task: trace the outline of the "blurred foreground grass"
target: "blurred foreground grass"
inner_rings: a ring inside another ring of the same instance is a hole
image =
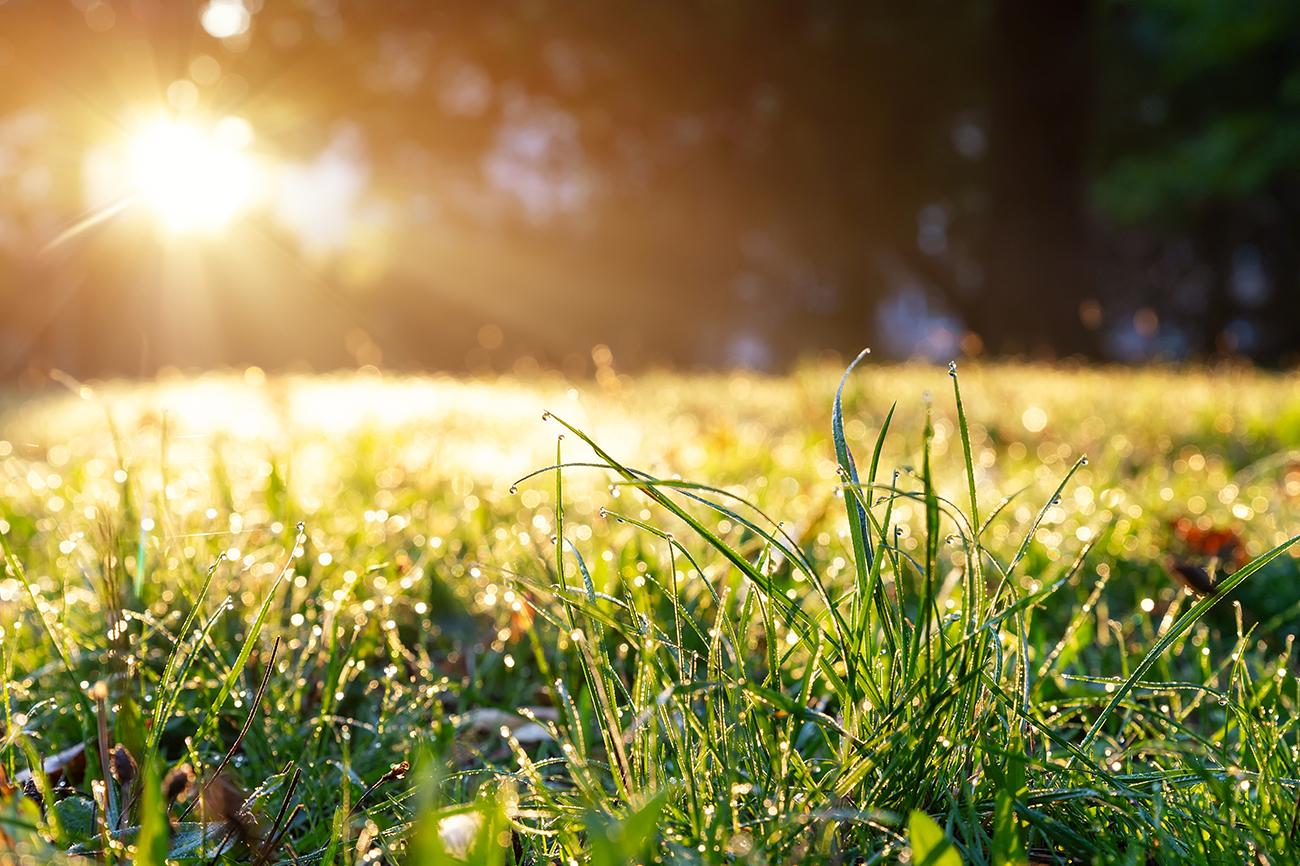
[[[1289,656],[1300,625],[1300,569],[1286,552],[1201,606],[1168,577],[1174,564],[1223,578],[1300,532],[1300,379],[1239,370],[1215,373],[992,367],[960,371],[970,444],[969,473],[949,375],[929,367],[865,367],[844,388],[843,434],[864,479],[891,403],[899,403],[881,447],[865,542],[855,545],[832,436],[832,402],[842,370],[822,366],[787,377],[602,377],[602,384],[363,377],[265,379],[257,370],[144,385],[71,383],[56,393],[0,396],[0,522],[14,559],[0,590],[6,733],[0,764],[16,780],[34,752],[47,757],[84,743],[83,757],[51,761],[45,814],[8,799],[0,826],[39,862],[71,850],[229,862],[439,863],[457,846],[476,862],[785,862],[802,857],[846,863],[924,859],[927,812],[968,862],[1294,862],[1298,682]],[[183,764],[200,779],[170,806],[155,786]],[[121,742],[136,768],[117,781],[99,754]],[[608,464],[515,480],[556,463],[558,433],[564,462]],[[547,409],[591,437],[607,458],[542,414]],[[986,528],[969,519],[971,485]],[[672,484],[674,478],[714,485],[710,492]],[[557,577],[556,530],[567,539]]]

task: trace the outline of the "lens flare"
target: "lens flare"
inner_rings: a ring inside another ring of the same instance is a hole
[[[252,138],[251,127],[239,118],[225,118],[208,131],[185,121],[160,120],[145,127],[133,142],[130,155],[131,179],[138,195],[154,210],[165,227],[178,233],[215,230],[225,225],[251,203],[258,193],[259,171],[245,150]]]

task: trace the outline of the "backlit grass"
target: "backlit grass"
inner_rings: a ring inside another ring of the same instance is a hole
[[[1254,373],[973,368],[956,379],[933,367],[864,367],[845,378],[842,417],[832,411],[842,369],[821,366],[785,378],[604,375],[600,384],[374,377],[265,379],[259,371],[141,385],[68,383],[60,392],[3,397],[0,430],[0,525],[11,555],[0,598],[7,732],[0,761],[11,781],[34,760],[85,744],[85,765],[52,766],[41,809],[9,797],[0,824],[39,863],[68,850],[119,858],[276,863],[439,863],[458,853],[475,862],[895,862],[958,855],[966,862],[1292,862],[1297,801],[1295,634],[1300,631],[1300,570],[1287,544],[1300,528],[1300,379]],[[1220,591],[1200,600],[1169,579],[1174,562],[1215,575]],[[172,803],[160,787],[184,764],[198,779]],[[121,743],[135,768],[116,780],[100,754]]]

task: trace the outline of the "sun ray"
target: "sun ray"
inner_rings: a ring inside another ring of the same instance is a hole
[[[38,255],[43,256],[81,234],[121,213],[139,201],[139,196],[135,194],[130,194],[97,208],[93,209],[54,238],[41,249]]]
[[[145,127],[131,144],[129,172],[132,184],[167,229],[179,233],[219,229],[235,217],[258,195],[261,179],[258,167],[245,151],[252,138],[251,125],[236,117],[224,117],[209,130],[182,120],[159,120]]]

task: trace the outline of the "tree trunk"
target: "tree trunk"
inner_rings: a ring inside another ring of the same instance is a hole
[[[1090,3],[1086,0],[994,0],[990,34],[992,102],[989,156],[992,210],[987,261],[988,281],[986,312],[973,323],[993,352],[1060,355],[1096,353],[1096,341],[1080,322],[1080,304],[1095,294],[1085,211],[1085,160],[1089,123],[1092,68],[1089,41]]]

